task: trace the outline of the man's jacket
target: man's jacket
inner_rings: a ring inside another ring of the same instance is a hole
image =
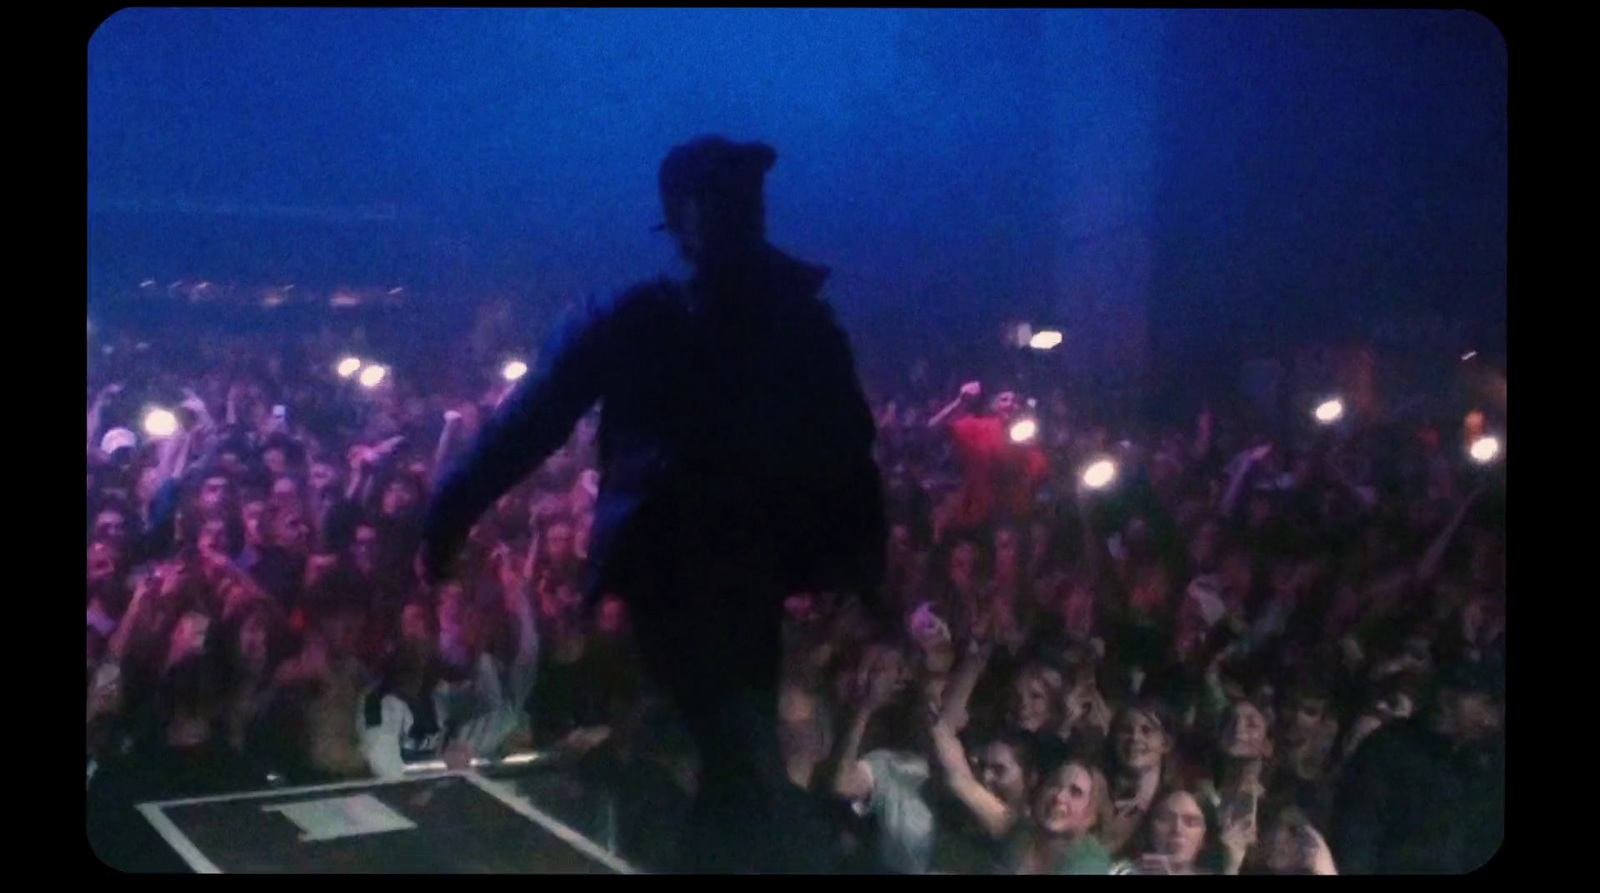
[[[1329,844],[1342,874],[1466,874],[1485,864],[1499,848],[1504,834],[1504,777],[1503,744],[1454,749],[1447,740],[1427,729],[1418,719],[1383,727],[1362,743],[1339,779]]]
[[[856,376],[849,341],[819,293],[828,272],[772,250],[719,285],[658,281],[634,287],[610,301],[591,302],[572,317],[541,353],[537,369],[523,381],[471,448],[444,478],[429,511],[424,532],[424,561],[436,571],[446,565],[479,515],[565,443],[578,420],[598,402],[604,407],[598,437],[602,480],[591,541],[588,593],[613,592],[638,600],[688,563],[757,552],[773,564],[778,584],[798,590],[851,590],[873,599],[882,578],[886,529],[881,478],[873,457],[875,425]]]

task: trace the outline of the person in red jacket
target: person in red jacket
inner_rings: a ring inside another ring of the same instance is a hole
[[[1001,392],[991,401],[988,414],[957,415],[971,403],[982,396],[981,382],[963,384],[958,397],[930,421],[931,428],[947,427],[954,443],[962,471],[962,482],[954,516],[946,525],[946,530],[971,531],[986,529],[1000,520],[1025,520],[1031,511],[1036,487],[1048,473],[1046,454],[1031,441],[1015,443],[1009,431],[1021,408],[1017,395],[1010,391]]]

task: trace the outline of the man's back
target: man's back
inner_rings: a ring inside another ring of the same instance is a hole
[[[831,564],[855,558],[838,554],[860,544],[862,529],[881,514],[881,486],[871,461],[874,426],[856,380],[847,342],[818,294],[823,272],[776,254],[759,276],[733,286],[739,293],[708,294],[697,284],[655,283],[631,290],[604,312],[603,413],[599,439],[603,481],[590,560],[605,585],[626,590],[631,572],[649,569],[672,557],[659,551],[687,531],[697,533],[699,547],[712,553],[758,545],[778,549],[782,563],[798,565],[804,552]],[[813,571],[796,566],[790,573],[804,578]],[[843,572],[824,568],[814,571],[830,578]]]
[[[881,482],[872,455],[875,427],[858,382],[847,340],[818,296],[826,271],[786,257],[765,242],[763,182],[777,155],[770,146],[704,137],[674,148],[660,166],[663,225],[697,275],[686,287],[660,281],[632,289],[613,302],[591,306],[568,323],[441,487],[429,512],[421,565],[431,578],[443,573],[476,517],[562,445],[582,415],[603,402],[599,441],[602,475],[589,551],[588,596],[615,592],[630,603],[640,655],[656,681],[672,696],[698,749],[702,768],[683,866],[694,871],[825,871],[834,861],[828,832],[809,812],[785,774],[775,729],[782,598],[791,591],[853,590],[875,599],[882,579],[886,533]]]
[[[1495,746],[1455,748],[1414,719],[1381,729],[1360,746],[1338,784],[1332,840],[1335,858],[1346,873],[1467,873],[1484,864],[1497,850],[1504,831],[1504,765],[1500,750]]]

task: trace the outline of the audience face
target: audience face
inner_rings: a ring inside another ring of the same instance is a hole
[[[285,452],[278,448],[272,448],[262,452],[262,464],[269,473],[275,477],[281,477],[289,473],[289,464]]]
[[[1220,736],[1220,748],[1228,757],[1236,759],[1263,759],[1270,755],[1271,749],[1268,718],[1253,703],[1239,701],[1230,708]]]
[[[1147,713],[1129,710],[1123,713],[1113,731],[1113,740],[1118,760],[1125,769],[1138,772],[1159,771],[1172,746],[1171,735],[1162,725],[1159,719]]]
[[[992,742],[977,751],[974,760],[976,777],[987,790],[1009,806],[1019,811],[1026,801],[1031,781],[1030,774],[1019,761],[1017,752],[1008,744],[1001,742]]]
[[[240,628],[239,633],[238,649],[242,660],[247,669],[257,674],[265,672],[267,667],[269,630],[266,615],[258,611],[247,616]]]
[[[1186,792],[1177,792],[1167,796],[1154,805],[1150,818],[1150,843],[1154,852],[1168,859],[1175,869],[1192,870],[1204,845],[1208,831],[1205,814],[1194,796]]]
[[[268,523],[270,511],[266,503],[258,501],[253,501],[244,505],[241,511],[241,516],[244,524],[247,544],[257,549],[267,544],[268,537]]]
[[[127,543],[129,531],[127,518],[121,511],[112,509],[101,511],[96,517],[94,523],[94,535],[96,539],[115,546],[121,546]]]
[[[977,547],[969,542],[964,542],[957,545],[952,552],[950,559],[950,575],[953,580],[960,581],[967,580],[971,578],[975,570],[977,558]]]
[[[1008,720],[1017,729],[1028,732],[1038,732],[1059,721],[1061,716],[1062,684],[1059,674],[1043,668],[1033,667],[1020,674],[1014,684]]]
[[[574,544],[573,526],[564,522],[556,522],[547,526],[544,537],[544,547],[548,560],[559,565],[570,561],[574,556],[573,548]]]
[[[300,505],[300,492],[298,483],[291,477],[284,476],[276,479],[273,484],[272,491],[273,502],[280,508],[286,510],[297,510]]]
[[[1003,575],[1015,574],[1018,568],[1020,556],[1019,545],[1016,532],[1010,529],[1002,529],[995,536],[995,563],[997,573]]]
[[[214,515],[223,511],[227,504],[231,493],[231,483],[227,477],[219,475],[214,475],[208,477],[203,481],[198,502],[201,511],[208,515]]]
[[[378,538],[376,529],[369,525],[360,525],[355,531],[351,547],[351,556],[356,568],[365,574],[371,574],[376,570]]]
[[[284,510],[275,514],[273,530],[273,542],[278,548],[295,553],[302,553],[308,551],[310,543],[310,529],[301,513],[297,510]]]
[[[409,482],[402,480],[397,480],[389,484],[385,490],[382,502],[382,514],[389,518],[399,518],[409,514],[418,503],[418,496],[414,488]]]
[[[1078,763],[1069,763],[1048,776],[1040,787],[1034,803],[1034,815],[1040,827],[1052,836],[1077,837],[1094,831],[1098,819],[1096,780],[1090,770]]]
[[[116,548],[108,543],[98,540],[90,545],[88,552],[88,582],[91,588],[115,578],[117,568]]]
[[[227,522],[219,518],[211,518],[204,522],[200,531],[197,542],[198,549],[202,554],[210,556],[225,557],[229,556]]]

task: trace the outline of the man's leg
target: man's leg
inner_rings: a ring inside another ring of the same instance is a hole
[[[682,599],[641,609],[636,627],[641,650],[650,671],[673,698],[700,754],[700,779],[683,868],[695,872],[823,872],[835,863],[827,855],[830,838],[819,821],[809,821],[808,802],[786,777],[777,736],[777,694],[781,655],[781,603],[748,575],[743,579],[706,580],[690,584]]]

